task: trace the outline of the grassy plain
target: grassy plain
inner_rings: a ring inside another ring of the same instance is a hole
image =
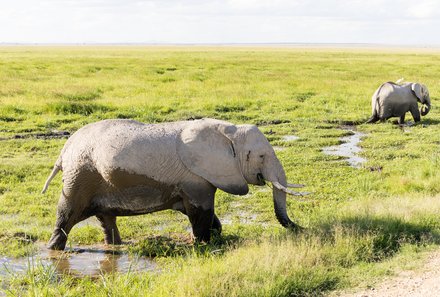
[[[56,207],[62,179],[58,175],[46,194],[39,193],[66,138],[47,139],[40,135],[60,131],[73,132],[85,124],[108,118],[132,118],[147,123],[210,117],[241,123],[257,123],[273,145],[285,148],[277,152],[291,182],[306,184],[314,202],[304,203],[289,200],[288,207],[291,219],[308,228],[304,233],[294,234],[279,225],[273,212],[271,193],[267,188],[252,187],[250,195],[242,197],[219,192],[216,201],[216,210],[224,225],[223,235],[207,245],[195,245],[188,242],[188,220],[183,215],[169,211],[117,220],[129,253],[156,256],[160,271],[152,272],[105,275],[98,279],[58,276],[47,267],[37,265],[26,274],[1,280],[1,285],[9,295],[50,296],[260,296],[316,296],[340,288],[360,284],[389,273],[410,259],[439,244],[440,220],[440,113],[436,107],[440,101],[440,52],[340,49],[217,47],[2,47],[0,53],[0,255],[17,257],[31,254],[49,239],[55,219]],[[381,82],[402,78],[425,83],[430,90],[433,109],[419,124],[403,129],[391,121],[370,125],[361,124],[371,115],[370,97]],[[340,143],[339,137],[349,134],[339,126],[355,123],[357,130],[364,132],[361,155],[368,160],[361,169],[352,168],[340,157],[324,155],[321,151],[323,147]],[[102,242],[103,236],[97,225],[76,226],[69,237],[71,244],[87,245]],[[284,141],[281,136],[294,134],[300,138],[293,142]]]

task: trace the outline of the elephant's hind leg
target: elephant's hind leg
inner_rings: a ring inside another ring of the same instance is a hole
[[[105,236],[105,243],[108,244],[112,244],[117,245],[122,244],[121,238],[120,235],[118,228],[116,224],[116,216],[104,215],[96,215],[96,216],[100,222]]]
[[[63,250],[65,247],[67,241],[67,237],[73,226],[80,221],[86,218],[83,211],[84,209],[79,207],[72,202],[75,200],[67,198],[63,190],[58,204],[56,225],[48,245],[48,249],[59,250]]]
[[[376,115],[372,115],[366,122],[367,123],[374,123],[378,121],[379,121],[380,118]]]

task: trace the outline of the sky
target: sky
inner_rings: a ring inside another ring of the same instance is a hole
[[[181,43],[185,44],[252,43],[364,43],[421,46],[440,46],[440,1],[434,0],[292,0],[116,0],[0,0],[0,43]]]

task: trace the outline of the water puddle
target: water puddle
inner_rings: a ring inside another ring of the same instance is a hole
[[[123,273],[143,271],[152,271],[157,269],[155,262],[149,258],[132,256],[124,252],[116,250],[112,250],[104,246],[95,246],[86,248],[69,248],[64,251],[55,251],[45,248],[41,248],[37,255],[14,259],[6,257],[0,258],[0,277],[26,273],[30,268],[35,267],[40,264],[46,267],[52,268],[60,275],[70,275],[80,277],[88,276],[92,277],[114,272]]]
[[[299,139],[299,137],[295,135],[284,135],[282,138],[282,140],[287,141],[294,141]]]
[[[352,127],[348,126],[341,129],[347,130],[352,132],[354,134],[347,136],[343,137],[340,139],[343,143],[339,145],[326,147],[322,149],[323,153],[328,155],[332,155],[339,156],[347,158],[347,162],[349,163],[351,167],[357,168],[361,167],[362,163],[366,162],[367,160],[357,155],[361,152],[361,148],[357,146],[360,143],[361,139],[365,134],[357,131]]]

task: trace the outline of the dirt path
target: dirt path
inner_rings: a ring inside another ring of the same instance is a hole
[[[389,297],[393,296],[406,297],[413,296],[428,297],[440,296],[440,249],[430,255],[422,268],[417,271],[401,271],[398,275],[385,280],[384,282],[376,285],[369,289],[354,293],[346,293],[338,294],[335,296],[348,297]]]

